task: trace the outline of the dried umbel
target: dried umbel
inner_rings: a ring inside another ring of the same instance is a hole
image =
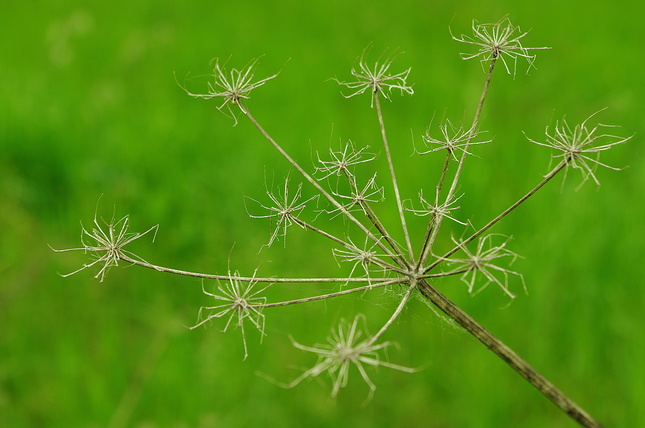
[[[303,381],[326,373],[331,379],[333,397],[347,384],[354,368],[368,387],[370,397],[376,388],[368,373],[371,368],[382,367],[408,372],[414,369],[388,361],[383,351],[394,343],[383,337],[415,295],[433,304],[477,338],[569,415],[584,426],[600,426],[587,413],[503,343],[437,290],[438,283],[450,276],[465,283],[468,292],[475,294],[493,283],[511,300],[516,297],[515,289],[526,289],[522,274],[509,268],[518,255],[510,249],[510,238],[488,231],[560,173],[572,168],[582,171],[584,183],[589,177],[598,184],[595,168],[601,166],[616,170],[598,160],[599,154],[631,139],[601,132],[607,125],[590,125],[595,113],[573,128],[564,120],[546,133],[544,142],[528,138],[530,142],[556,150],[554,157],[558,161],[538,183],[480,228],[459,217],[457,203],[468,196],[459,184],[467,158],[482,144],[493,141],[481,139],[480,120],[496,64],[500,60],[509,74],[515,74],[518,60],[526,60],[530,68],[535,67],[533,51],[544,47],[524,47],[522,40],[528,35],[505,18],[494,24],[472,24],[472,35],[453,36],[454,40],[477,48],[476,52],[462,55],[462,59],[478,59],[487,66],[483,88],[471,124],[454,127],[447,118],[439,127],[440,136],[435,136],[430,126],[422,138],[429,149],[414,151],[422,156],[443,156],[443,167],[438,171],[439,179],[432,189],[406,189],[408,193],[418,195],[418,203],[403,199],[395,170],[401,166],[391,153],[381,99],[393,101],[393,94],[410,95],[414,93],[408,81],[411,69],[394,71],[393,56],[370,64],[363,53],[350,81],[334,80],[351,92],[342,94],[348,98],[368,93],[377,121],[387,171],[378,171],[369,147],[349,140],[338,149],[329,149],[327,154],[316,154],[317,165],[310,172],[290,155],[256,120],[249,107],[250,93],[278,75],[255,79],[255,60],[242,69],[228,69],[216,61],[212,80],[203,94],[186,91],[190,96],[205,99],[220,98],[219,110],[226,108],[233,118],[239,113],[282,155],[292,170],[277,191],[266,189],[267,204],[252,198],[246,198],[249,217],[271,222],[268,246],[285,239],[293,225],[326,238],[343,274],[321,278],[258,275],[258,269],[249,277],[230,270],[225,274],[208,274],[169,268],[146,262],[122,247],[154,230],[156,226],[139,235],[128,232],[128,217],[109,223],[105,232],[95,219],[96,229],[82,234],[96,241],[75,249],[94,254],[95,260],[75,272],[103,263],[97,277],[103,280],[108,268],[122,261],[163,272],[217,281],[217,289],[212,292],[203,286],[203,293],[216,303],[202,307],[196,327],[214,322],[222,323],[224,332],[232,326],[241,330],[245,359],[248,353],[245,325],[254,327],[263,337],[270,309],[293,304],[308,303],[390,287],[397,307],[376,333],[368,334],[365,316],[355,315],[352,322],[341,321],[325,344],[308,345],[292,339],[295,348],[317,355],[313,366],[282,386],[294,387]],[[263,292],[284,283],[313,284],[338,284],[340,291],[319,294],[313,286],[309,297],[271,303]],[[397,230],[393,230],[376,214],[392,207],[398,220]],[[406,219],[410,216],[424,217],[428,222],[424,230],[411,231]],[[327,223],[341,220],[343,233],[333,232],[319,225],[325,215]],[[459,240],[452,233],[453,228],[462,228]],[[314,192],[314,196],[303,196],[305,186]],[[445,218],[452,222],[452,229],[443,228]],[[387,192],[380,181],[389,181]],[[368,174],[359,174],[359,170],[372,169]]]
[[[144,261],[130,251],[124,249],[125,246],[151,232],[158,230],[158,225],[152,227],[142,233],[135,233],[129,232],[129,216],[127,215],[118,220],[113,219],[101,226],[95,214],[93,222],[95,226],[91,232],[82,227],[81,240],[82,247],[78,248],[64,249],[58,250],[51,248],[56,252],[81,251],[93,254],[94,261],[84,265],[80,268],[70,273],[61,276],[67,277],[98,264],[102,264],[101,268],[95,276],[102,283],[108,270],[112,267],[118,266],[119,261],[133,257],[145,263]],[[89,238],[91,242],[85,242]]]
[[[522,45],[521,39],[526,36],[528,32],[522,32],[520,27],[514,26],[508,17],[505,17],[496,23],[492,24],[478,24],[476,20],[472,22],[472,35],[462,35],[459,37],[451,36],[454,40],[477,47],[479,49],[474,53],[460,53],[464,60],[479,58],[482,64],[489,63],[494,60],[501,60],[508,74],[516,74],[517,62],[519,58],[525,59],[528,64],[528,72],[531,68],[535,68],[534,63],[536,56],[529,52],[538,49],[549,49],[549,47],[526,47]],[[512,61],[512,68],[507,61],[507,60]]]

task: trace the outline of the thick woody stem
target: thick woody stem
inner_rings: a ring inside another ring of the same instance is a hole
[[[603,426],[593,419],[588,413],[561,391],[552,383],[519,356],[515,352],[442,294],[426,280],[420,280],[417,287],[422,294],[442,311],[464,328],[500,358],[563,411],[582,426],[588,428],[600,428]]]

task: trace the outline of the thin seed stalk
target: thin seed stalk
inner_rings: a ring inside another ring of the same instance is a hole
[[[354,249],[354,246],[334,236],[329,233],[322,230],[296,217],[290,217],[292,221],[293,221],[302,227],[320,234],[350,250]],[[381,267],[385,268],[390,271],[396,272],[404,275],[406,271],[397,266],[391,264],[379,259],[372,261]],[[397,260],[397,256],[389,252],[386,255],[395,261]]]
[[[153,264],[145,261],[132,258],[125,254],[120,254],[119,259],[131,264],[146,268],[152,269],[159,272],[168,273],[204,279],[211,279],[227,281],[255,282],[266,283],[310,283],[314,284],[327,283],[350,283],[383,282],[393,280],[390,278],[276,278],[248,277],[232,275],[224,275],[200,273],[165,267]]]
[[[479,124],[481,114],[489,89],[492,76],[496,64],[497,56],[491,60],[491,61],[488,73],[476,112],[473,121],[470,131],[469,137],[466,143],[461,157],[450,189],[446,201],[449,201],[453,196],[457,186],[468,152],[469,146],[472,140],[477,133],[476,130]]]
[[[379,94],[375,94],[374,98],[378,117],[379,125],[385,150],[385,152],[391,177],[393,187],[398,210],[401,224],[407,247],[410,261],[414,260],[413,250],[406,222],[402,203],[390,150],[385,129]]]
[[[368,291],[376,288],[400,283],[405,281],[404,277],[397,279],[393,279],[369,285],[327,294],[286,301],[262,304],[256,306],[259,308],[268,308],[285,306],[302,303],[306,303],[314,301],[327,299],[362,291]]]
[[[417,282],[415,279],[410,285],[409,283],[408,289],[403,297],[401,301],[392,315],[379,331],[373,336],[371,338],[367,346],[370,346],[376,342],[385,332],[393,323],[399,316],[403,310],[417,286]]]
[[[424,239],[420,257],[416,266],[417,272],[424,262],[429,252],[429,247],[431,246],[434,239],[432,238],[433,232],[436,228],[435,214],[432,214],[429,219]],[[451,152],[447,152],[445,160],[438,185],[436,186],[435,197],[435,205],[439,206],[439,198],[448,169],[451,156]]]

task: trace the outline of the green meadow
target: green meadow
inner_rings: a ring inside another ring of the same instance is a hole
[[[130,214],[131,231],[142,232],[159,223],[158,233],[135,241],[129,249],[151,263],[193,271],[252,275],[255,269],[266,276],[338,276],[352,267],[337,262],[324,238],[296,227],[269,249],[270,221],[250,218],[249,198],[266,200],[266,190],[290,173],[295,184],[299,177],[242,116],[237,124],[217,110],[218,100],[191,99],[179,85],[203,94],[216,57],[238,69],[257,57],[256,79],[280,74],[253,92],[248,104],[257,120],[303,165],[312,171],[318,154],[348,139],[381,155],[378,166],[385,168],[376,116],[367,95],[345,99],[333,78],[346,81],[366,47],[370,58],[398,50],[393,72],[411,68],[414,96],[396,94],[382,105],[403,198],[416,199],[420,187],[431,193],[444,157],[419,157],[412,153],[432,119],[435,130],[442,116],[468,127],[474,114],[486,74],[478,60],[463,61],[458,54],[469,50],[449,35],[470,34],[471,21],[495,22],[506,15],[528,33],[523,45],[553,47],[537,51],[536,68],[526,75],[526,62],[519,60],[516,77],[496,69],[480,126],[494,142],[473,148],[461,181],[458,217],[483,225],[533,187],[549,170],[551,151],[529,143],[524,135],[543,140],[545,127],[564,117],[573,125],[604,108],[595,118],[601,123],[621,125],[607,132],[635,138],[602,154],[600,161],[624,170],[597,169],[598,187],[590,180],[577,191],[582,176],[576,169],[554,180],[491,230],[514,238],[508,245],[523,257],[511,267],[525,276],[527,295],[514,277],[510,282],[518,297],[510,304],[502,291],[492,286],[474,297],[457,277],[437,282],[437,287],[490,330],[607,427],[645,427],[645,292],[644,288],[645,90],[642,24],[645,6],[641,1],[381,1],[78,1],[2,1],[0,7],[0,420],[1,427],[397,427],[575,427],[575,423],[466,332],[445,321],[420,300],[412,302],[383,338],[399,344],[387,353],[390,362],[420,369],[415,375],[381,368],[368,371],[378,390],[366,406],[369,389],[356,370],[337,398],[330,398],[330,380],[322,376],[287,390],[265,379],[289,382],[315,363],[315,356],[292,347],[290,337],[304,344],[322,343],[340,319],[364,313],[371,332],[379,329],[397,305],[393,295],[379,290],[329,301],[266,309],[266,338],[248,328],[249,357],[245,360],[239,329],[221,334],[224,319],[190,331],[201,306],[212,304],[201,291],[217,284],[125,265],[110,269],[103,283],[94,278],[98,266],[63,279],[91,259],[81,252],[55,254],[51,249],[80,247],[81,227]],[[268,298],[275,301],[312,294],[301,285],[271,287]],[[395,203],[387,187],[382,216],[396,229]],[[409,217],[418,241],[425,231],[422,219]],[[340,218],[331,227],[344,230]]]

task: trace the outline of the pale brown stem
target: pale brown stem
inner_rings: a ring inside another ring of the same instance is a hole
[[[582,426],[588,428],[600,428],[603,426],[595,420],[583,409],[541,374],[525,361],[510,348],[486,329],[474,319],[451,301],[425,280],[420,280],[417,287],[422,294],[449,317],[454,320],[500,358],[563,411]]]

